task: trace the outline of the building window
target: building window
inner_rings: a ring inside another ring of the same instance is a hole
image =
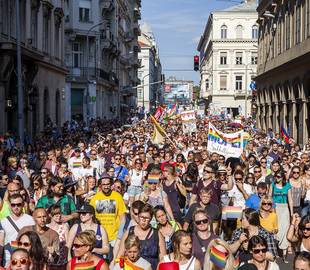
[[[80,47],[80,43],[76,42],[74,42],[72,46],[73,46],[72,49],[72,57],[73,67],[76,68],[82,67],[82,53]]]
[[[220,52],[220,65],[227,65],[227,52]]]
[[[236,65],[242,65],[242,52],[236,52]]]
[[[31,23],[31,44],[33,47],[37,47],[37,38],[38,20],[38,12],[37,8],[32,8],[31,11],[31,19],[30,17]]]
[[[239,91],[243,90],[242,89],[242,76],[239,75],[235,77],[235,89]]]
[[[141,100],[143,98],[142,93],[142,89],[138,88],[138,99]]]
[[[225,75],[221,75],[220,78],[220,90],[227,90],[227,76]]]
[[[297,2],[296,8],[295,21],[295,38],[296,44],[299,44],[301,41],[301,11],[300,0],[298,4]]]
[[[206,79],[205,82],[206,90],[210,89],[209,88],[209,79]]]
[[[59,42],[60,30],[60,26],[61,25],[57,24],[55,26],[55,57],[59,58],[59,53],[60,49],[59,51],[60,47],[59,44],[60,40]]]
[[[90,15],[91,5],[91,1],[89,0],[80,0],[79,5],[79,21],[84,22],[90,22]]]
[[[286,11],[287,13],[285,17],[285,48],[287,51],[290,47],[291,43],[291,32],[290,34],[291,28],[291,24],[290,26],[291,21],[290,20],[290,15],[291,17],[289,10]]]
[[[236,38],[238,39],[242,39],[243,33],[243,29],[242,25],[238,25],[236,28]]]
[[[49,16],[44,16],[43,19],[43,51],[45,52],[49,52],[49,43],[50,27],[50,23]]]
[[[224,24],[221,28],[221,39],[227,39],[227,26],[225,25]]]
[[[277,47],[278,55],[281,54],[282,50],[282,22],[279,18],[277,29]]]
[[[252,39],[258,39],[258,28],[255,24],[252,28]]]
[[[307,0],[305,5],[306,11],[306,25],[307,31],[306,29],[307,37],[310,37],[310,0]]]
[[[258,52],[252,52],[251,55],[251,64],[253,65],[257,65],[258,58],[257,53]]]

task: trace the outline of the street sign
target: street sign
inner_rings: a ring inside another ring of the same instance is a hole
[[[256,90],[256,82],[252,81],[251,80],[250,87],[251,90]]]

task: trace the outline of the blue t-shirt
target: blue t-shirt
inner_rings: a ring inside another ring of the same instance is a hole
[[[246,203],[245,204],[247,208],[253,208],[251,209],[259,210],[261,198],[260,200],[260,197],[255,193],[251,195],[247,198],[249,199],[246,199]]]
[[[125,176],[128,175],[128,171],[126,167],[122,166],[117,166],[119,167],[114,167],[114,176],[115,178],[120,180],[124,182],[125,182]]]
[[[273,202],[276,203],[280,203],[284,204],[288,202],[288,192],[292,187],[290,183],[286,183],[282,188],[278,188],[273,182],[272,185],[273,190],[272,194]]]

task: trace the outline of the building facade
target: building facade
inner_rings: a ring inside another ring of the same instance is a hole
[[[155,108],[159,104],[162,102],[163,98],[162,77],[162,69],[157,46],[154,35],[150,27],[146,22],[141,27],[141,36],[139,36],[138,40],[141,50],[138,56],[141,64],[141,66],[138,71],[138,76],[141,82],[141,87],[138,87],[138,94],[137,103],[138,107],[144,108],[148,112]]]
[[[65,107],[65,80],[66,68],[64,62],[64,6],[66,1],[62,0],[49,0],[45,1],[35,0],[30,1],[20,1],[20,19],[22,74],[24,99],[24,123],[26,132],[28,136],[32,137],[39,131],[43,129],[45,120],[50,119],[55,125],[60,125],[66,120],[64,115]],[[17,87],[16,64],[16,10],[15,1],[7,0],[0,0],[0,133],[10,131],[17,134]]]
[[[201,89],[200,94],[200,98],[206,99],[207,104],[214,114],[224,112],[234,115],[242,114],[247,116],[251,111],[251,96],[250,83],[256,75],[257,57],[257,49],[258,27],[257,23],[256,0],[247,0],[240,4],[224,10],[211,13],[197,48],[200,54],[200,66],[201,78],[200,85]]]
[[[259,49],[258,74],[256,79],[257,83],[257,126],[265,130],[271,128],[275,131],[279,131],[281,124],[285,127],[295,139],[298,143],[304,143],[308,138],[310,134],[310,0],[279,1],[275,1],[260,0],[258,8],[259,20]]]
[[[168,105],[168,104],[172,104],[177,103],[180,105],[188,105],[192,103],[194,96],[193,90],[194,84],[194,82],[192,81],[183,80],[179,80],[174,77],[170,77],[165,81],[164,94],[164,103]]]
[[[137,75],[138,63],[138,53],[139,47],[137,43],[139,33],[139,25],[141,0],[79,0],[68,2],[66,18],[66,63],[68,67],[69,73],[66,79],[67,109],[67,119],[75,118],[87,120],[86,119],[98,117],[110,119],[116,118],[120,119],[126,116],[130,108],[134,108],[135,104],[136,93],[133,88],[138,84]]]

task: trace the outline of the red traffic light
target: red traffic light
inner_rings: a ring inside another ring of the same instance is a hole
[[[195,55],[197,56],[194,56],[194,62],[199,62],[199,56]]]

